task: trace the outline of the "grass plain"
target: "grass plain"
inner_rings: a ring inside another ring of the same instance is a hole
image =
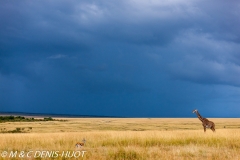
[[[86,151],[83,157],[78,157],[78,159],[103,160],[110,160],[112,159],[121,160],[125,159],[130,160],[140,159],[144,160],[171,159],[229,159],[236,160],[240,159],[240,119],[228,118],[208,118],[216,124],[216,131],[214,134],[209,128],[204,134],[201,122],[196,118],[110,118],[53,118],[58,119],[63,119],[67,121],[26,122],[12,122],[0,123],[0,130],[13,130],[19,127],[23,133],[0,133],[0,155],[6,151],[8,154],[12,151],[20,153],[22,151],[26,152],[33,151],[52,151],[67,152]],[[77,159],[62,156],[46,158],[34,157],[27,158],[26,156],[20,159]],[[81,141],[84,137],[87,141],[85,146],[79,149],[75,147],[76,143]],[[20,157],[12,158],[0,156],[0,160],[16,159]]]

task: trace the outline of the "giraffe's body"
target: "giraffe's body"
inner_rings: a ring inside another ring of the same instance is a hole
[[[203,118],[196,109],[192,111],[194,112],[192,113],[196,113],[199,119],[202,123],[204,130],[204,132],[206,132],[206,128],[210,128],[214,133],[215,131],[215,125],[211,120],[210,122],[207,118]]]

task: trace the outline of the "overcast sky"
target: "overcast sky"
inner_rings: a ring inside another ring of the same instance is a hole
[[[0,112],[18,112],[93,115],[133,117],[196,117],[191,111],[196,108],[205,117],[240,117],[240,2],[233,0],[229,1],[221,0],[212,1],[202,0],[120,0],[116,1],[102,0],[51,0],[19,0],[0,1]]]

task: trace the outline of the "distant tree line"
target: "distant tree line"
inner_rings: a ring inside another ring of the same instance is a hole
[[[46,117],[42,119],[38,118],[37,119],[33,118],[28,118],[21,116],[0,116],[0,123],[9,122],[28,122],[43,121],[56,121],[56,119],[54,119],[51,117]],[[59,121],[58,119],[57,121]],[[62,121],[61,119],[60,121]]]

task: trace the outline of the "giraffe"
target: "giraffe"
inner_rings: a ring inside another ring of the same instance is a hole
[[[210,121],[206,118],[202,117],[199,113],[197,109],[193,110],[193,113],[196,113],[197,116],[202,123],[204,130],[204,132],[206,132],[206,128],[210,128],[214,133],[215,131],[215,124],[211,121]]]

